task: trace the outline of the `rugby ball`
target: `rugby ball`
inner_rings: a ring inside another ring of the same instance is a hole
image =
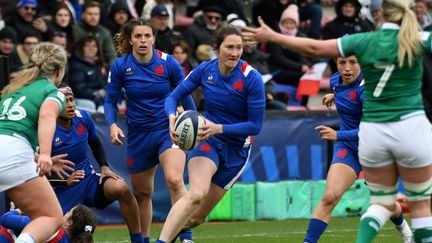
[[[199,143],[197,140],[198,136],[198,130],[205,122],[204,118],[196,111],[189,110],[182,113],[178,118],[175,124],[174,129],[177,136],[177,145],[182,149],[188,151],[193,149],[197,147]]]

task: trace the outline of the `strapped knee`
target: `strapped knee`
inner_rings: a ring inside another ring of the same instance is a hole
[[[391,186],[386,186],[367,182],[369,191],[370,191],[370,203],[373,204],[387,205],[391,205],[395,204],[397,192],[398,184]]]
[[[432,194],[432,179],[431,177],[428,181],[421,183],[415,183],[405,182],[404,180],[404,185],[405,191],[407,198],[407,200],[411,201],[415,201],[429,199],[431,194]]]

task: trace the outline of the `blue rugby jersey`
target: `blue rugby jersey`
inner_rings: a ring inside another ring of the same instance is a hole
[[[121,94],[121,90],[124,89],[127,98],[126,109],[128,125],[141,128],[145,131],[159,130],[168,128],[168,120],[164,112],[164,104],[165,98],[169,95],[173,88],[180,84],[184,78],[181,68],[177,61],[172,56],[157,50],[153,50],[153,56],[150,62],[146,63],[141,63],[136,60],[131,52],[117,59],[111,67],[109,74],[107,85],[107,90],[104,103],[106,121],[108,126],[116,122],[117,114],[117,102]],[[192,97],[188,96],[182,100],[182,104],[186,110],[196,110]]]
[[[203,91],[205,110],[204,116],[214,123],[223,125],[223,134],[219,134],[213,137],[224,143],[239,146],[248,146],[252,141],[250,135],[257,135],[261,129],[263,121],[265,109],[265,96],[263,80],[258,71],[241,59],[238,64],[228,76],[225,76],[219,72],[218,60],[216,59],[211,61],[202,63],[189,74],[186,78],[170,95],[166,100],[165,105],[166,115],[174,114],[176,109],[176,104],[183,98],[191,93],[200,85]]]
[[[52,156],[66,153],[69,155],[65,158],[75,163],[75,170],[84,170],[86,177],[92,173],[94,173],[88,154],[88,142],[97,138],[97,131],[93,120],[88,112],[80,110],[75,110],[76,117],[72,119],[72,126],[67,129],[57,124],[52,144]]]
[[[330,87],[334,92],[334,98],[336,107],[339,114],[341,118],[340,129],[337,133],[337,141],[341,142],[348,147],[357,151],[358,149],[358,138],[359,126],[362,116],[362,106],[364,97],[363,94],[364,85],[363,84],[363,76],[361,72],[359,76],[356,81],[350,84],[342,84],[341,79],[339,72],[334,73],[330,80]]]

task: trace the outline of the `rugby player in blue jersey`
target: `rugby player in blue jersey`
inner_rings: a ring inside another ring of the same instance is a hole
[[[358,139],[359,125],[362,117],[363,91],[364,85],[363,78],[357,58],[354,56],[349,56],[345,58],[341,57],[336,58],[337,72],[333,74],[330,80],[330,87],[334,93],[330,94],[326,94],[323,98],[323,104],[330,107],[334,102],[341,119],[340,130],[336,131],[329,127],[321,125],[316,128],[319,132],[322,139],[335,141],[334,153],[331,165],[328,173],[325,192],[313,214],[308,227],[304,242],[312,243],[316,243],[326,228],[331,216],[333,210],[343,195],[358,177],[361,171],[361,167],[358,157]],[[400,233],[404,243],[410,243],[412,239],[412,234],[407,222],[404,220],[401,208],[397,203],[397,210],[391,219]]]
[[[64,213],[66,213],[78,204],[83,204],[90,207],[95,207],[99,209],[103,209],[117,199],[120,204],[120,209],[128,227],[132,243],[143,243],[143,238],[141,232],[138,205],[133,195],[126,182],[119,176],[110,170],[102,144],[97,135],[96,127],[89,113],[81,110],[76,110],[74,98],[71,88],[66,85],[58,89],[66,96],[66,107],[57,120],[57,124],[52,145],[52,155],[68,154],[67,159],[73,162],[75,171],[69,180],[73,185],[54,185],[54,190],[56,194]],[[101,174],[97,174],[91,165],[88,155],[88,149],[89,145],[94,156],[100,167]]]
[[[194,227],[204,222],[207,216],[225,194],[239,178],[245,167],[249,157],[253,135],[257,135],[261,129],[263,121],[265,108],[265,98],[264,85],[260,73],[253,68],[247,63],[240,59],[243,51],[243,40],[240,30],[231,25],[225,25],[216,31],[212,41],[212,46],[218,58],[208,62],[204,62],[192,71],[187,77],[171,94],[165,101],[165,108],[170,120],[170,130],[172,138],[175,142],[174,124],[176,119],[176,107],[178,102],[191,93],[198,87],[202,87],[205,103],[205,111],[206,124],[202,126],[199,132],[201,144],[187,154],[190,189],[171,209],[163,228],[158,242],[170,242],[183,227]]]
[[[154,186],[154,176],[159,162],[164,172],[165,180],[169,190],[172,204],[186,193],[183,177],[186,154],[172,143],[169,132],[169,121],[164,112],[164,101],[173,89],[183,81],[184,77],[180,66],[174,57],[153,48],[155,41],[155,31],[148,22],[138,19],[130,22],[122,28],[122,32],[116,35],[117,49],[123,56],[117,59],[111,67],[108,80],[105,101],[105,111],[106,121],[110,129],[111,143],[118,145],[122,145],[123,132],[116,123],[117,113],[117,104],[123,89],[127,98],[126,100],[128,133],[127,138],[127,160],[130,177],[139,206],[142,231],[146,242],[150,241],[150,229],[152,217],[152,205],[151,198]],[[191,96],[185,96],[182,100],[182,105],[187,110],[196,110],[195,106]],[[188,242],[192,241],[192,232],[186,228],[180,235],[180,240]]]
[[[90,209],[83,205],[77,205],[66,213],[63,217],[63,225],[57,232],[48,239],[47,243],[58,243],[81,242],[93,242],[93,234],[95,230],[97,221],[95,213]],[[22,214],[22,210],[16,209],[5,213],[0,218],[0,243],[14,243],[14,235],[18,235],[32,220],[27,216]]]

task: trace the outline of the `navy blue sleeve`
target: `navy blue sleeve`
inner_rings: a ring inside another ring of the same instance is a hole
[[[106,89],[106,93],[104,101],[104,107],[105,119],[108,126],[109,127],[116,122],[117,118],[117,110],[118,112],[117,103],[119,98],[121,94],[121,90],[123,86],[119,76],[120,73],[118,69],[118,62],[115,62],[111,67],[108,78]]]
[[[341,131],[337,131],[337,141],[358,141],[358,135],[359,129],[355,129],[353,130]]]
[[[31,221],[31,220],[28,216],[24,215],[20,215],[17,210],[13,210],[8,212],[7,212],[0,217],[0,225],[15,232],[15,234],[19,235],[23,228],[28,225]]]
[[[180,83],[181,84],[184,79],[183,71],[182,71],[180,66],[176,60],[170,55],[169,54],[170,65],[171,63],[170,74],[170,80],[173,87],[177,87]],[[191,95],[188,95],[181,100],[182,107],[186,110],[196,110],[196,108],[195,104]]]
[[[244,135],[242,136],[256,135],[260,132],[263,123],[265,111],[265,93],[264,84],[261,75],[255,71],[250,72],[251,77],[247,79],[250,84],[248,87],[248,121],[239,123],[231,124],[223,124],[223,134],[232,135]]]
[[[178,102],[181,100],[185,97],[189,95],[199,86],[200,82],[200,78],[199,69],[197,68],[190,73],[171,93],[166,99],[165,102],[165,111],[168,117],[171,114],[176,114],[176,110]]]

